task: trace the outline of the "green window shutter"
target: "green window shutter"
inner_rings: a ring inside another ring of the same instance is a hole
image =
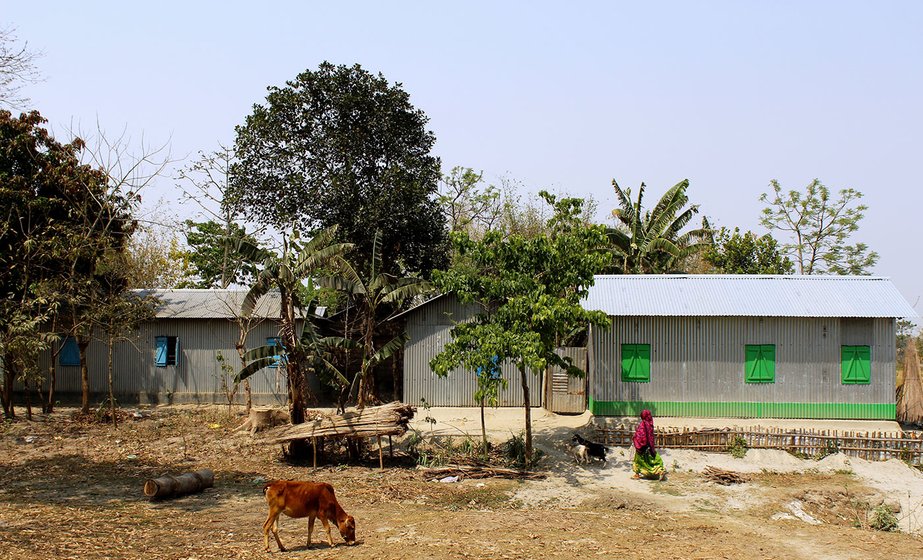
[[[745,377],[745,383],[774,383],[775,379],[775,345],[745,345],[745,365],[744,369]]]
[[[841,346],[841,360],[842,384],[870,384],[871,380],[871,358],[870,346]]]
[[[621,344],[621,379],[625,382],[650,382],[650,344]]]

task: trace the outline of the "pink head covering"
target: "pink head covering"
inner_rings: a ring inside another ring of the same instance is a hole
[[[641,449],[648,445],[652,453],[656,451],[654,436],[654,431],[653,418],[651,413],[647,408],[641,412],[641,421],[636,430],[633,440],[634,448]]]

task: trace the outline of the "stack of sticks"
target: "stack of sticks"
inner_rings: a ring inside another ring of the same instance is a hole
[[[745,475],[732,471],[721,469],[712,466],[708,466],[704,469],[703,474],[705,477],[713,482],[724,485],[738,484],[746,482],[749,480]]]
[[[407,431],[409,423],[415,415],[416,408],[408,404],[395,401],[388,404],[376,407],[370,407],[359,410],[348,411],[343,414],[325,416],[296,425],[281,426],[266,431],[256,442],[265,444],[274,444],[323,437],[350,437],[354,438],[398,435],[402,435]]]
[[[546,479],[546,474],[538,472],[532,472],[505,468],[476,466],[456,465],[447,465],[449,466],[421,469],[426,480],[436,480],[451,476],[458,476],[459,480],[467,478],[472,479],[490,478],[494,477],[499,478],[530,480]]]

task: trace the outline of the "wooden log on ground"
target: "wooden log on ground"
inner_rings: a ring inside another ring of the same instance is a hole
[[[143,488],[144,494],[152,500],[165,499],[196,493],[213,486],[214,474],[211,469],[202,469],[195,472],[185,473],[176,477],[168,475],[146,481]]]

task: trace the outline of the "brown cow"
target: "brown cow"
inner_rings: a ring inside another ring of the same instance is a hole
[[[319,518],[327,532],[329,547],[334,547],[330,526],[327,520],[335,520],[340,533],[348,545],[355,544],[355,520],[343,510],[336,499],[333,487],[326,483],[290,481],[276,481],[267,484],[263,489],[269,508],[269,515],[263,527],[265,550],[269,551],[269,533],[271,529],[281,552],[286,550],[279,539],[277,518],[283,513],[292,518],[309,517],[307,544],[310,548],[315,518]]]

